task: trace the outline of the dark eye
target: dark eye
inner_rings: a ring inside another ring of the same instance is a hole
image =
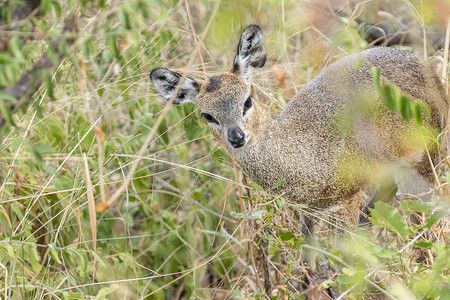
[[[244,110],[243,115],[245,115],[249,108],[250,109],[252,107],[252,103],[251,96],[249,96],[245,102],[244,105]]]
[[[208,123],[212,123],[219,124],[219,122],[211,115],[207,113],[202,113],[201,115],[205,118]]]

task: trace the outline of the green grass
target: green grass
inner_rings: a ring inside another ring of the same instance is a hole
[[[372,226],[360,228],[344,250],[333,249],[332,230],[327,227],[328,215],[311,212],[325,223],[317,241],[303,241],[294,211],[304,208],[278,196],[267,195],[253,184],[248,191],[242,183],[242,175],[227,155],[212,142],[207,126],[194,104],[169,108],[150,86],[149,71],[157,65],[186,71],[201,79],[205,69],[209,75],[226,70],[231,64],[242,27],[252,23],[261,24],[269,53],[268,65],[253,78],[259,101],[275,112],[280,111],[288,100],[315,75],[337,58],[363,50],[368,44],[360,36],[353,18],[337,18],[327,27],[323,20],[313,20],[323,8],[296,1],[187,1],[173,1],[131,0],[127,1],[42,1],[42,14],[34,19],[35,30],[26,23],[8,35],[13,41],[9,50],[1,52],[0,87],[12,85],[34,64],[44,51],[52,51],[51,42],[61,32],[66,11],[76,12],[77,28],[61,62],[47,72],[47,80],[29,100],[28,106],[14,114],[10,123],[2,127],[0,153],[0,296],[9,299],[192,299],[256,298],[295,299],[320,295],[330,285],[336,294],[353,299],[375,297],[405,299],[444,299],[449,296],[448,195],[447,151],[443,150],[436,193],[431,203],[404,202],[395,206],[377,204]],[[417,1],[400,11],[403,1],[384,6],[393,14],[403,12],[418,25],[436,7]],[[277,72],[270,67],[275,63],[285,72],[286,88],[277,79]],[[361,6],[362,16],[370,17],[382,8]],[[310,255],[317,256],[317,268],[311,269],[305,262]],[[272,284],[272,296],[263,292],[269,276]],[[410,222],[409,214],[418,214],[419,224]],[[422,45],[408,50],[422,54]],[[2,19],[9,12],[5,5],[1,10]],[[437,19],[426,25],[441,26]],[[439,59],[445,57],[440,52],[432,54]]]

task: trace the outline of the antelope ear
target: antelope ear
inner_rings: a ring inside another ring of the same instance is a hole
[[[239,44],[237,48],[237,53],[234,59],[232,72],[244,78],[249,83],[253,74],[256,70],[264,66],[266,59],[266,52],[264,40],[260,27],[256,25],[250,25],[244,29]]]
[[[171,99],[176,89],[178,84],[182,77],[181,74],[162,68],[158,68],[152,70],[150,74],[150,78],[153,85],[158,92],[167,100]],[[186,77],[180,87],[177,94],[173,99],[173,104],[176,105],[187,102],[195,102],[200,90],[199,84],[193,79]]]

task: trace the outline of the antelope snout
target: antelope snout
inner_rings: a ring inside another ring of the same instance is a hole
[[[245,145],[245,135],[243,131],[238,127],[236,126],[237,127],[232,127],[228,129],[227,136],[227,138],[230,144],[233,148],[237,148],[241,147]]]

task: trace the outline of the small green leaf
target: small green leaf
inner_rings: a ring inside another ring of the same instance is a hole
[[[0,102],[0,117],[4,119],[6,123],[10,126],[14,126],[14,122],[12,116],[11,108],[3,102]]]
[[[17,60],[19,61],[23,61],[24,59],[21,49],[23,49],[23,47],[21,44],[21,40],[19,36],[15,35],[13,35],[10,40],[9,45],[9,47],[11,51],[14,55]]]
[[[442,209],[439,210],[436,210],[428,219],[426,224],[425,227],[429,228],[431,227],[438,221],[443,217],[447,215],[449,213]]]
[[[425,115],[429,118],[431,118],[431,112],[429,107],[427,103],[420,99],[417,99],[416,102],[416,104],[420,106],[420,108],[424,111]]]
[[[168,127],[166,121],[163,119],[159,126],[157,131],[160,136],[159,137],[167,146],[169,143]]]
[[[253,188],[251,189],[255,190],[265,191],[261,186],[253,182],[249,183],[249,185]]]
[[[408,232],[408,228],[402,219],[397,210],[391,206],[383,202],[375,202],[375,209],[370,209],[371,213],[371,218],[370,220],[373,224],[381,226],[385,228],[393,233],[399,235],[405,242],[407,237]]]
[[[81,52],[82,57],[85,59],[89,59],[91,55],[91,49],[90,45],[91,43],[91,39],[87,37],[81,37],[78,42]]]
[[[276,203],[278,207],[278,209],[279,209],[285,206],[286,202],[285,198],[281,197],[279,197],[276,201]]]
[[[302,246],[305,240],[304,236],[299,238],[297,238],[291,239],[287,241],[286,242],[288,246],[289,247],[297,249],[300,249]]]
[[[282,241],[286,241],[290,240],[294,238],[294,234],[291,232],[278,232],[277,235],[280,239]]]
[[[42,14],[44,14],[48,11],[50,10],[52,2],[52,0],[42,0],[40,4],[40,9]]]
[[[278,254],[281,253],[281,249],[280,251],[281,246],[278,241],[274,240],[270,240],[269,242],[268,249],[269,250],[267,250],[270,255]]]
[[[61,14],[61,6],[59,2],[57,1],[52,1],[52,5],[54,9],[57,14]]]
[[[146,19],[150,17],[150,11],[147,4],[144,2],[140,2],[139,1],[138,6],[142,13],[142,16]]]
[[[246,196],[241,196],[242,199],[253,202],[256,201],[254,199]]]
[[[294,203],[289,203],[289,207],[290,206],[294,209],[301,210],[307,208],[308,208],[308,204]]]
[[[126,7],[120,7],[118,14],[119,20],[123,27],[128,30],[132,28],[131,27],[129,19],[129,15],[125,8]]]
[[[420,107],[419,105],[413,103],[412,106],[412,112],[416,121],[416,122],[418,125],[422,125],[423,124],[422,119]]]
[[[362,65],[364,61],[364,59],[363,55],[359,55],[356,59],[354,65],[354,67],[356,70],[360,68]],[[373,66],[372,68],[374,68]],[[372,72],[372,69],[371,70]]]
[[[422,240],[418,241],[417,241],[413,243],[413,247],[421,248],[426,249],[431,249],[433,245],[433,243],[428,241]]]
[[[60,264],[62,263],[58,255],[58,253],[56,247],[54,243],[50,243],[52,244],[48,244],[50,257],[56,262]]]
[[[63,293],[63,299],[68,300],[75,300],[84,299],[87,297],[84,294],[80,293],[64,292]]]
[[[399,252],[397,249],[391,248],[386,246],[380,249],[379,249],[373,254],[377,255],[375,256],[381,259],[390,259],[396,255],[400,253]]]
[[[50,43],[47,49],[47,51],[46,53],[50,60],[54,65],[58,64],[59,60],[59,55],[57,49],[55,49],[55,46],[58,46],[51,43]]]
[[[54,86],[52,80],[52,76],[50,72],[45,72],[44,75],[44,82],[47,89],[47,91],[49,98],[53,100],[55,99],[54,92]]]
[[[330,279],[324,281],[320,284],[326,289],[327,289],[331,287],[334,283],[334,281]]]
[[[95,298],[96,299],[101,300],[105,299],[105,297],[109,294],[110,294],[119,288],[120,287],[116,284],[114,284],[108,287],[105,287],[101,289],[100,289]]]
[[[364,287],[365,283],[365,279],[366,273],[362,271],[352,271],[346,268],[343,268],[343,272],[344,274],[338,276],[336,280],[336,283],[343,289],[348,289],[354,287],[358,289],[362,289]]]
[[[272,190],[275,189],[280,186],[283,182],[283,180],[280,180],[271,188]]]
[[[0,91],[0,99],[2,99],[13,103],[17,102],[17,99],[13,97],[13,96],[6,92],[2,91]]]
[[[403,95],[401,95],[399,99],[399,109],[402,116],[404,120],[409,121],[410,121],[411,117],[411,106],[412,102],[411,101],[407,96]]]
[[[113,36],[111,36],[107,38],[107,43],[110,49],[112,56],[119,60],[120,58],[120,54],[116,40],[117,39]]]
[[[342,253],[338,250],[334,248],[329,251],[329,252],[335,256],[341,259],[342,259]],[[338,263],[339,265],[340,261],[339,261],[334,258],[330,256],[327,257],[327,258],[330,262],[334,263]]]
[[[388,109],[395,110],[397,107],[394,94],[392,89],[391,86],[388,85],[384,85],[380,90],[382,100],[384,104]]]
[[[61,39],[60,44],[58,46],[58,52],[62,55],[68,55],[68,47],[66,39]]]
[[[373,78],[374,86],[376,91],[379,92],[381,88],[381,77],[379,68],[372,66],[371,69],[371,73]]]
[[[402,209],[405,213],[410,214],[406,212],[408,211],[413,212],[420,212],[428,214],[432,214],[431,213],[433,209],[433,205],[432,203],[424,202],[417,200],[404,200],[406,201],[402,201],[401,206]]]

